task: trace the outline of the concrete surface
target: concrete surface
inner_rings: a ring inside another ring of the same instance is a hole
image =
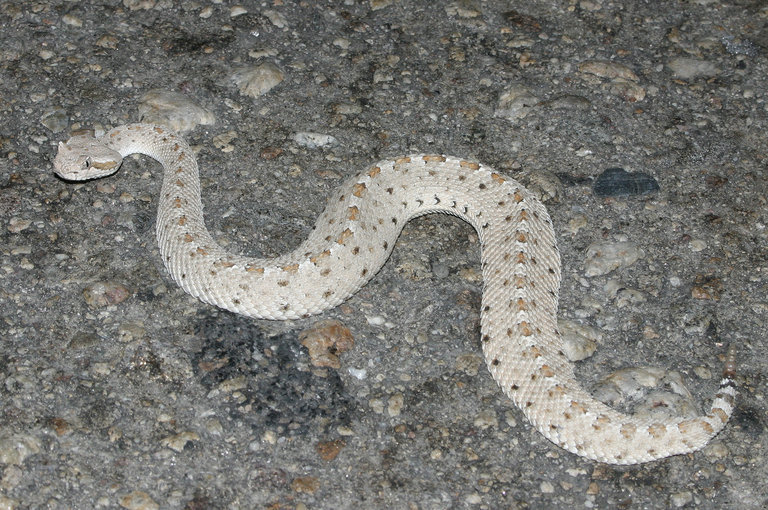
[[[766,270],[766,101],[768,10],[761,2],[708,0],[656,2],[566,1],[287,1],[253,2],[87,1],[0,2],[0,508],[733,508],[764,508],[768,501],[766,443]],[[629,366],[656,367],[678,371],[701,410],[715,390],[726,344],[737,344],[740,393],[736,414],[722,433],[702,451],[640,466],[617,468],[596,464],[556,448],[535,431],[496,387],[481,359],[478,336],[480,283],[477,238],[468,226],[448,217],[426,217],[408,224],[391,259],[372,283],[344,305],[317,318],[283,323],[250,320],[211,308],[184,294],[167,275],[158,256],[153,229],[160,168],[148,158],[128,160],[117,177],[73,186],[54,177],[51,164],[58,142],[79,128],[105,129],[158,113],[144,94],[158,90],[181,94],[201,110],[185,109],[192,126],[184,136],[198,148],[209,229],[233,250],[273,256],[298,244],[340,180],[379,159],[418,151],[447,153],[483,161],[542,190],[558,233],[564,265],[560,316],[603,332],[596,354],[578,364],[578,375],[588,389],[609,373]],[[354,347],[340,356],[340,368],[315,367],[298,335],[321,319],[339,319],[353,332]],[[596,198],[592,180],[611,166],[652,175],[661,187],[654,195]],[[630,242],[643,250],[639,260],[598,277],[586,274],[587,248],[595,242]],[[269,62],[272,75],[257,77],[250,95],[239,92],[236,73]],[[337,142],[314,147],[294,136],[301,131],[333,136]]]

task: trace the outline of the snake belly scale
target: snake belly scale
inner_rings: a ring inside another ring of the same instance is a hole
[[[543,204],[519,183],[479,163],[438,155],[415,155],[378,162],[344,184],[330,200],[307,239],[293,252],[269,260],[231,254],[218,245],[205,227],[198,169],[192,150],[184,140],[161,126],[133,124],[115,128],[101,137],[76,136],[61,144],[53,166],[57,174],[66,180],[86,180],[115,173],[126,155],[140,152],[162,163],[164,174],[155,229],[163,261],[171,276],[185,291],[203,301],[249,317],[269,319],[294,319],[316,314],[342,303],[370,280],[389,257],[403,225],[412,218],[434,212],[455,215],[471,224],[480,236],[483,283],[480,345],[493,378],[539,432],[558,446],[583,457],[607,463],[636,464],[700,449],[725,426],[733,410],[735,397],[733,350],[729,351],[724,376],[708,413],[692,418],[655,419],[620,413],[591,397],[576,380],[572,364],[565,357],[557,324],[560,261],[553,225]]]

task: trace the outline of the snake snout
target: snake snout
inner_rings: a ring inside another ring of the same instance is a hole
[[[122,161],[121,154],[105,146],[94,138],[85,136],[77,136],[72,138],[67,142],[59,142],[58,152],[54,160],[54,172],[63,179],[73,181],[81,181],[103,177],[116,172]]]

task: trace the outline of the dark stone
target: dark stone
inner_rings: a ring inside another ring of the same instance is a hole
[[[601,197],[618,196],[644,195],[659,191],[660,187],[654,177],[644,173],[630,173],[621,168],[608,168],[594,181],[593,188],[594,194]]]

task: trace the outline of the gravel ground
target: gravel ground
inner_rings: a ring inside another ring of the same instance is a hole
[[[510,2],[497,0],[447,2],[379,0],[253,2],[140,0],[0,2],[0,383],[0,508],[716,508],[766,508],[766,442],[766,278],[766,97],[768,10],[760,1],[611,2],[607,0]],[[199,303],[178,288],[163,269],[153,234],[160,167],[148,158],[129,159],[115,178],[75,185],[58,180],[51,171],[57,143],[79,129],[103,130],[142,118],[163,121],[179,129],[198,151],[207,221],[214,235],[233,250],[271,256],[297,246],[340,181],[378,160],[418,151],[451,154],[482,161],[525,182],[542,194],[555,223],[564,262],[560,315],[598,344],[595,353],[577,364],[577,375],[589,390],[609,396],[603,377],[629,367],[659,386],[685,394],[675,378],[683,380],[698,411],[704,409],[717,386],[726,344],[737,346],[740,393],[736,412],[724,431],[702,451],[633,467],[607,467],[570,454],[546,441],[498,389],[483,364],[479,346],[479,256],[475,233],[458,219],[423,217],[407,225],[391,259],[372,282],[347,303],[316,318],[281,323],[246,319]],[[355,344],[325,366],[307,348],[318,320],[340,320],[331,334]],[[622,194],[592,192],[595,178],[614,167],[648,175],[644,183]],[[615,260],[601,260],[596,247],[621,252]]]

